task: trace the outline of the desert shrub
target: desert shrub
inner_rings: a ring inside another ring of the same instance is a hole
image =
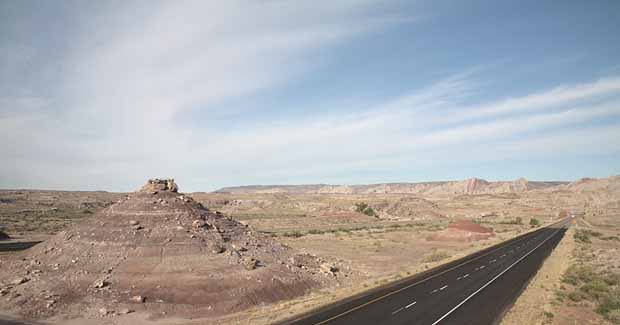
[[[360,202],[355,204],[357,213],[358,212],[363,213],[363,211],[369,207],[365,202]]]
[[[451,256],[447,253],[443,251],[436,251],[425,257],[424,257],[422,261],[426,263],[431,262],[435,262],[443,260],[450,257]]]
[[[597,238],[602,236],[603,234],[599,232],[588,230],[583,230],[586,231],[592,236],[594,237],[598,237]]]
[[[286,237],[291,237],[298,238],[304,236],[302,235],[304,234],[299,231],[294,231],[290,232],[286,232],[282,235]]]
[[[444,227],[442,225],[438,224],[432,224],[427,227],[428,232],[429,231],[438,231],[444,229]]]
[[[607,273],[602,276],[603,281],[604,281],[609,285],[613,286],[618,285],[620,284],[620,273]]]
[[[321,234],[325,233],[325,231],[318,229],[312,229],[307,232],[310,234]]]
[[[610,314],[617,317],[618,311],[620,311],[620,289],[616,288],[615,290],[606,294],[602,296],[596,309],[597,312],[609,318]]]
[[[597,300],[601,299],[604,295],[610,291],[609,285],[604,281],[599,278],[597,278],[583,285],[580,290],[586,294],[590,299]]]
[[[556,290],[555,293],[555,299],[559,302],[561,303],[562,302],[566,299],[567,295],[565,291],[560,290]]]
[[[568,296],[569,299],[575,302],[578,302],[584,299],[585,297],[585,295],[581,292],[576,290],[569,293]]]
[[[586,300],[593,301],[596,305],[596,312],[602,315],[612,322],[616,322],[620,321],[620,285],[620,273],[595,273],[591,266],[579,265],[571,265],[567,270],[563,276],[562,281],[580,287],[568,294],[568,298],[575,302]]]
[[[539,220],[535,218],[531,218],[529,223],[531,227],[536,227],[540,226],[540,222]]]
[[[562,279],[563,282],[573,285],[577,285],[581,282],[587,283],[593,280],[595,276],[595,274],[592,268],[588,266],[581,266],[571,265],[566,271]]]
[[[620,324],[620,309],[614,309],[610,311],[605,315],[607,319],[616,324]]]
[[[515,217],[515,219],[513,220],[505,221],[499,223],[501,224],[518,225],[522,225],[523,223],[523,221],[521,217]]]
[[[591,243],[590,234],[580,229],[575,232],[574,237],[575,240],[582,243]]]
[[[369,216],[376,217],[377,217],[377,215],[373,208],[364,202],[360,202],[355,204],[357,212],[362,213]]]

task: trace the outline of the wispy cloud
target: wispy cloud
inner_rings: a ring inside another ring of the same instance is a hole
[[[302,170],[310,168],[324,172],[338,170],[344,171],[353,166],[367,170],[397,168],[407,168],[402,162],[424,164],[434,160],[440,165],[442,159],[491,160],[514,158],[516,152],[522,157],[535,158],[543,154],[560,156],[577,152],[586,153],[615,152],[618,148],[613,139],[619,126],[620,100],[616,97],[605,97],[610,94],[620,95],[620,90],[608,89],[607,79],[579,85],[569,85],[510,100],[521,113],[517,115],[494,115],[494,119],[481,118],[456,126],[446,126],[448,121],[453,121],[455,117],[444,112],[459,110],[459,99],[468,94],[475,83],[462,78],[457,83],[441,81],[420,91],[416,91],[359,114],[347,114],[313,117],[295,121],[288,126],[272,126],[224,132],[206,143],[206,147],[232,158],[209,164],[217,170],[226,166],[242,170],[248,161],[252,161],[251,173],[264,173],[273,170],[291,170],[287,165]],[[579,130],[589,123],[600,119],[611,121],[611,125],[600,127],[587,127],[587,131]],[[496,103],[485,103],[481,107],[499,107],[509,109],[503,100]],[[597,146],[587,145],[588,141],[575,141],[579,136],[596,142]],[[554,100],[559,88],[563,89],[561,99]],[[603,85],[602,90],[593,91],[594,85]],[[584,104],[583,101],[596,101],[596,104]],[[553,110],[548,110],[550,103],[553,103]],[[457,99],[453,104],[450,94]],[[484,153],[473,157],[473,152]],[[478,108],[468,108],[475,112]],[[534,97],[541,100],[529,100]]]
[[[336,1],[323,6],[311,1],[201,2],[133,2],[120,9],[95,4],[85,19],[81,11],[66,7],[58,19],[64,22],[61,36],[72,41],[45,60],[43,53],[54,46],[48,42],[0,45],[0,80],[6,80],[35,63],[45,78],[34,73],[15,85],[0,85],[0,151],[4,153],[0,170],[0,187],[103,188],[128,191],[148,177],[175,175],[188,190],[208,190],[218,186],[258,182],[321,181],[350,172],[376,172],[422,168],[450,159],[485,161],[525,156],[560,155],[619,150],[617,143],[620,109],[620,77],[608,77],[579,82],[570,82],[493,102],[480,97],[484,80],[475,68],[418,86],[401,95],[388,98],[370,107],[338,107],[298,115],[273,113],[269,118],[259,118],[264,113],[251,107],[222,119],[222,124],[196,122],[189,125],[178,124],[179,117],[197,111],[203,120],[223,109],[228,101],[279,89],[328,64],[334,58],[321,54],[363,37],[416,19],[373,1]],[[232,129],[226,126],[241,115],[245,118]],[[27,38],[30,34],[15,34],[12,39]],[[473,97],[479,105],[465,105]]]

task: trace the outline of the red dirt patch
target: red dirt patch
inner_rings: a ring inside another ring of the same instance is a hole
[[[492,233],[494,229],[482,227],[478,224],[472,222],[468,220],[457,220],[452,222],[448,225],[448,229],[462,230],[465,231],[477,233]]]

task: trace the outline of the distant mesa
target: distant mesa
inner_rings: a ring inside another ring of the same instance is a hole
[[[436,195],[468,195],[514,193],[520,193],[535,190],[541,190],[569,184],[568,182],[529,181],[523,177],[513,181],[489,181],[478,178],[472,178],[464,180],[409,183],[385,183],[361,185],[335,185],[319,184],[297,185],[262,185],[231,187],[223,188],[215,192],[238,193],[276,193],[299,194],[374,194],[376,193],[393,194]]]

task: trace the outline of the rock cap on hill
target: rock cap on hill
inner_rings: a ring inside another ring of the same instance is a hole
[[[145,185],[138,192],[147,192],[151,193],[164,191],[173,192],[178,192],[178,186],[172,178],[166,179],[161,179],[158,178],[154,179],[149,179]]]

